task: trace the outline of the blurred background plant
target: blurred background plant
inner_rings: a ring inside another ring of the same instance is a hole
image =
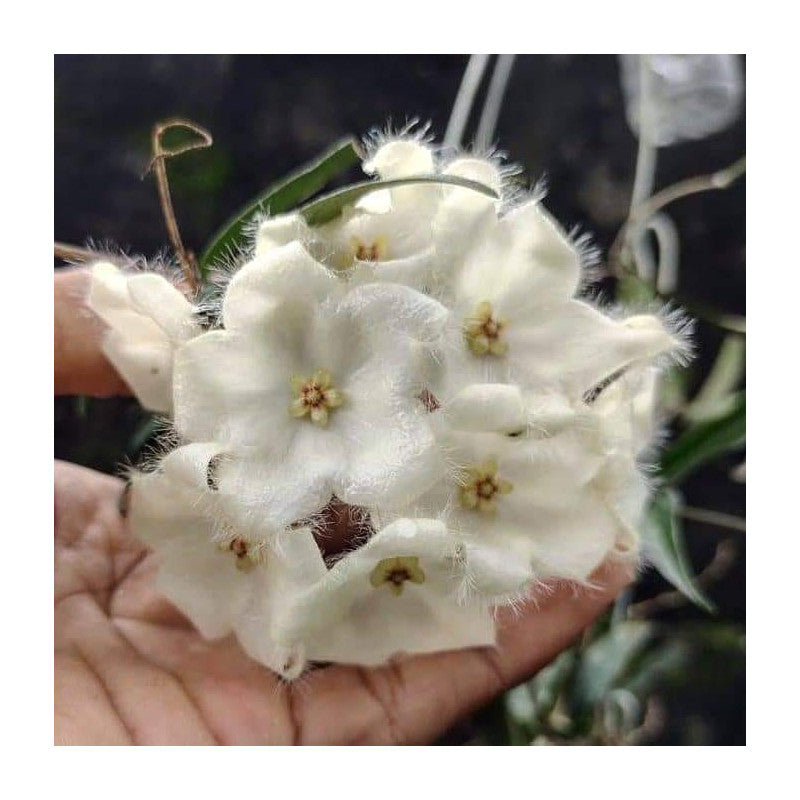
[[[662,411],[666,432],[656,471],[658,484],[643,535],[649,567],[592,630],[528,683],[515,688],[444,736],[442,744],[744,744],[745,628],[745,429],[744,58],[724,55],[658,56],[424,56],[58,56],[55,63],[55,239],[84,244],[89,236],[144,255],[167,254],[164,222],[151,180],[140,180],[151,160],[151,129],[157,120],[178,116],[194,120],[214,134],[214,146],[169,161],[170,186],[187,248],[200,250],[227,217],[297,165],[308,161],[338,139],[386,120],[402,125],[410,114],[430,122],[447,145],[489,148],[498,140],[531,177],[545,176],[550,187],[547,205],[564,224],[590,230],[605,255],[600,291],[630,304],[672,301],[696,317],[696,358],[688,368],[674,369],[662,380]],[[159,425],[131,399],[56,398],[55,456],[109,472],[138,459]]]

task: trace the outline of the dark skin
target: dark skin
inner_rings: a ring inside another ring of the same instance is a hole
[[[519,611],[500,613],[497,647],[402,658],[378,669],[336,665],[313,670],[291,685],[281,682],[275,674],[249,659],[232,638],[208,643],[154,588],[155,560],[132,536],[117,507],[123,487],[121,480],[59,461],[55,468],[55,744],[428,744],[465,715],[487,703],[495,695],[530,677],[574,641],[632,579],[631,566],[605,563],[593,577],[594,589],[579,588],[564,584],[534,598]],[[57,394],[78,393],[103,397],[130,392],[99,350],[101,327],[82,306],[87,276],[79,271],[55,275],[55,390]]]

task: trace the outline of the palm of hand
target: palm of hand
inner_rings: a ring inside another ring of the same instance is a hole
[[[313,671],[294,684],[283,684],[272,672],[250,660],[232,638],[214,642],[204,641],[187,620],[154,590],[155,558],[130,536],[117,508],[122,485],[119,480],[68,464],[56,464],[55,615],[56,739],[58,743],[241,744],[293,744],[419,743],[429,741],[463,715],[543,665],[572,640],[608,602],[626,578],[619,570],[603,572],[604,589],[580,594],[569,588],[558,589],[529,611],[501,623],[500,648],[445,653],[404,659],[378,669],[336,666]]]

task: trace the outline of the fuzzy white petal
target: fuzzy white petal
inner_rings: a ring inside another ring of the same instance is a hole
[[[305,421],[286,421],[296,426],[295,432],[284,448],[276,448],[258,458],[231,458],[222,463],[218,471],[218,501],[230,519],[246,532],[266,529],[272,539],[288,526],[321,510],[333,494],[342,459],[341,437],[332,431],[318,428]]]
[[[656,316],[643,315],[623,320],[612,319],[585,302],[572,301],[557,310],[527,323],[509,324],[506,336],[511,353],[518,354],[518,373],[531,381],[542,383],[561,382],[578,392],[585,392],[618,370],[633,364],[649,361],[663,353],[668,353],[680,347],[680,343]]]
[[[436,269],[435,252],[431,246],[421,251],[404,257],[374,262],[359,262],[353,265],[349,272],[350,281],[354,284],[363,284],[376,282],[401,284],[422,292],[428,293],[436,283]]]
[[[291,399],[289,379],[296,370],[295,351],[290,344],[281,349],[276,338],[259,343],[255,337],[238,336],[224,331],[211,331],[193,340],[178,351],[175,364],[175,427],[185,437],[194,441],[215,440],[245,449],[261,448],[274,444],[289,433],[287,408]]]
[[[455,430],[483,432],[512,433],[518,432],[527,428],[527,412],[522,390],[517,386],[506,384],[472,384],[463,389],[450,399],[442,410],[442,416],[446,418],[446,424]]]
[[[434,164],[433,155],[430,147],[423,143],[412,139],[397,139],[383,144],[363,166],[364,171],[370,174],[376,174],[381,178],[387,180],[429,174],[433,172]]]
[[[536,576],[532,566],[528,559],[513,558],[508,549],[489,546],[479,542],[465,543],[465,576],[460,590],[467,602],[480,600],[494,604],[500,604],[520,598],[525,595]]]
[[[430,415],[419,396],[420,388],[416,383],[414,365],[417,361],[406,347],[397,344],[379,350],[349,377],[345,390],[348,400],[336,415],[335,426],[341,432],[344,454],[338,482],[337,494],[347,502],[362,505],[384,504],[394,506],[410,502],[434,482],[442,469],[441,455],[430,426]]]
[[[375,337],[389,336],[394,337],[403,336],[422,342],[434,342],[441,336],[450,314],[441,303],[409,287],[393,284],[372,283],[355,288],[346,294],[338,307],[337,313],[358,318],[359,322],[366,327],[368,333]]]
[[[361,208],[346,209],[341,216],[314,229],[315,240],[310,246],[316,257],[336,270],[347,270],[358,263],[358,247],[363,246],[368,252],[374,245],[378,259],[376,263],[405,259],[416,256],[429,249],[432,243],[431,213],[430,204],[438,199],[431,195],[438,187],[425,185],[409,187],[393,191],[414,191],[421,195],[416,202],[408,203],[399,210],[381,213]],[[375,192],[365,196],[362,202],[375,196],[383,196],[385,192]]]
[[[128,278],[128,290],[133,308],[147,318],[152,319],[172,342],[179,343],[187,340],[200,333],[200,326],[195,316],[194,308],[180,291],[160,275],[150,273],[134,274]]]
[[[275,312],[287,306],[301,308],[305,305],[321,300],[337,288],[338,283],[334,275],[325,267],[311,257],[303,245],[298,242],[292,242],[258,256],[235,273],[227,288],[223,303],[223,320],[226,329],[232,332],[243,331],[258,332],[271,323]]]
[[[162,276],[151,273],[126,274],[110,263],[101,262],[93,265],[87,305],[109,326],[101,345],[105,354],[145,407],[158,412],[170,413],[172,409],[172,383],[173,359],[176,348],[201,332],[193,307],[183,295]]]
[[[490,301],[503,315],[526,316],[542,308],[554,307],[567,301],[576,291],[580,276],[580,259],[577,250],[558,225],[538,201],[528,201],[488,227],[480,239],[465,257],[455,288],[457,306],[471,311],[479,302]]]
[[[423,418],[424,410],[417,412],[391,414],[391,425],[387,425],[387,418],[374,418],[360,423],[356,431],[358,438],[354,440],[340,473],[337,492],[343,501],[358,505],[404,506],[410,503],[433,484],[445,468],[441,456],[427,421]]]
[[[143,407],[153,411],[165,414],[171,413],[173,408],[172,381],[174,350],[166,340],[153,331],[153,324],[137,315],[125,320],[126,312],[118,312],[115,317],[125,331],[111,329],[104,335],[102,350],[108,359],[132,390]],[[139,334],[129,335],[137,330]]]
[[[304,218],[298,213],[291,213],[268,218],[261,222],[258,228],[255,239],[255,252],[256,258],[272,250],[283,246],[297,240],[305,242],[309,240],[312,235]]]
[[[324,578],[327,570],[309,529],[300,529],[289,533],[282,549],[271,549],[266,558],[266,565],[260,572],[260,589],[249,596],[249,603],[236,618],[234,627],[238,639],[243,648],[251,657],[270,668],[289,681],[299,677],[306,665],[304,647],[279,641],[278,636],[282,628],[283,617],[293,605],[294,599],[316,582]]]
[[[198,533],[203,531],[198,521],[184,527],[184,536],[165,544],[158,550],[159,566],[156,583],[156,588],[185,614],[205,638],[213,639],[228,635],[234,628],[237,620],[247,606],[253,592],[258,590],[257,584],[258,574],[244,574],[238,570],[230,553],[223,552],[213,541],[198,542]]]
[[[502,175],[495,164],[489,160],[475,157],[463,157],[454,160],[443,170],[443,174],[467,179],[485,185],[492,189],[499,195],[503,187]]]
[[[363,547],[340,560],[330,571],[325,579],[299,598],[283,632],[286,639],[304,643],[308,659],[368,665],[378,664],[397,653],[421,653],[495,644],[492,613],[483,605],[463,606],[454,601],[450,578],[458,567],[454,559],[458,542],[449,535],[442,524],[432,520],[400,520],[377,534]],[[369,577],[381,559],[397,557],[416,557],[424,576],[423,583],[406,581],[401,594],[394,594],[387,585],[373,586]]]
[[[252,578],[237,571],[230,554],[221,553],[214,541],[215,524],[204,498],[202,489],[177,479],[172,473],[158,472],[132,477],[129,520],[134,535],[154,548],[159,560],[157,588],[186,615],[205,637],[214,638],[227,635],[232,629],[234,619],[247,602],[247,595],[252,587]]]

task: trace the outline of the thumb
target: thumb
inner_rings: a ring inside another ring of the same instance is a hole
[[[54,274],[54,391],[56,395],[79,394],[101,397],[120,395],[130,395],[131,391],[104,355],[101,346],[105,326],[88,307],[85,301],[88,294],[90,277],[88,271],[81,269],[64,269]]]

